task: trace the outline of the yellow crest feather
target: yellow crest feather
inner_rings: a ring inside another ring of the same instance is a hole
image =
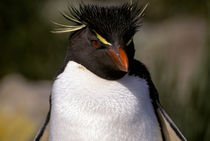
[[[95,31],[94,31],[98,39],[104,44],[109,45],[113,45],[110,43],[104,38]]]

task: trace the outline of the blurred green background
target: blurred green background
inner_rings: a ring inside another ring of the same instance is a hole
[[[189,141],[206,141],[210,140],[210,51],[210,31],[209,27],[210,23],[210,1],[206,0],[151,0],[144,19],[144,25],[140,31],[135,35],[136,57],[147,65],[152,75],[155,84],[159,92],[160,100],[163,106]],[[64,21],[59,14],[59,10],[63,11],[71,1],[63,0],[2,0],[0,3],[0,99],[0,141],[27,141],[32,139],[44,120],[48,107],[48,97],[50,93],[51,83],[57,71],[62,65],[68,43],[68,34],[52,34],[50,31],[54,28],[50,20],[57,21],[61,23]],[[144,4],[148,1],[140,1]]]

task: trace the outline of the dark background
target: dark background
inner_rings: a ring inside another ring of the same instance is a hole
[[[144,25],[140,31],[135,37],[136,53],[136,57],[146,64],[151,72],[155,84],[160,94],[160,101],[166,110],[189,141],[208,141],[210,138],[210,57],[210,41],[209,18],[210,1],[204,0],[151,0],[144,19]],[[50,20],[54,20],[61,23],[64,21],[59,14],[59,10],[63,11],[71,1],[47,0],[4,0],[0,2],[0,141],[15,140],[31,140],[41,124],[47,111],[48,102],[48,96],[50,92],[51,82],[56,72],[62,64],[68,44],[68,34],[53,34],[50,32],[54,27]],[[147,1],[141,1],[144,5]]]

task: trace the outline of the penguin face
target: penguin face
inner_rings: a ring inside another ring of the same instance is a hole
[[[81,64],[86,67],[86,68],[100,77],[111,80],[118,79],[122,77],[127,73],[129,69],[129,65],[134,55],[134,51],[133,42],[128,39],[121,39],[117,35],[113,36],[112,35],[112,40],[109,41],[105,39],[102,35],[98,34],[96,31],[87,27],[84,29],[76,32],[70,36],[69,41],[69,46],[68,50],[67,55],[69,59]]]
[[[142,20],[142,16],[146,7],[146,6],[142,9],[137,7],[137,4],[133,3],[133,4],[126,3],[121,5],[109,6],[87,4],[80,4],[78,9],[74,7],[69,8],[69,14],[63,13],[62,14],[67,20],[72,22],[76,25],[66,25],[55,23],[57,25],[62,27],[58,29],[54,33],[59,33],[72,32],[69,39],[69,46],[66,59],[66,63],[70,60],[76,61],[97,75],[103,78],[112,80],[113,79],[118,79],[122,77],[129,71],[129,67],[132,63],[134,55],[134,46],[132,38],[136,32],[141,26]]]

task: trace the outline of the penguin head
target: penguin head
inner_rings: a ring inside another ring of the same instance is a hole
[[[72,32],[69,38],[69,46],[67,50],[66,62],[72,60],[82,65],[92,72],[101,77],[105,79],[113,80],[118,79],[124,76],[129,70],[132,62],[134,58],[135,49],[134,48],[133,37],[134,35],[141,25],[142,21],[142,14],[145,8],[137,8],[136,4],[124,4],[115,6],[111,6],[91,5],[80,4],[79,8],[70,7],[69,10],[70,14],[62,13],[63,16],[68,20],[75,23],[77,25],[72,26],[55,23],[63,27],[56,31],[56,33]]]

